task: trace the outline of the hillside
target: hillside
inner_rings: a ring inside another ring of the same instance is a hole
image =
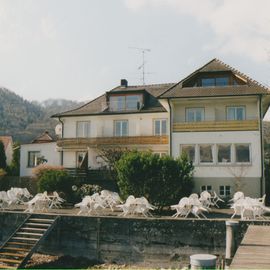
[[[15,141],[19,141],[21,143],[27,143],[29,142],[38,135],[47,130],[53,135],[55,126],[58,122],[55,120],[50,118],[51,115],[55,113],[72,109],[83,104],[75,101],[66,100],[62,99],[59,100],[49,99],[40,103],[38,102],[30,102],[17,95],[13,92],[9,90],[4,88],[0,88],[0,135],[11,135]]]

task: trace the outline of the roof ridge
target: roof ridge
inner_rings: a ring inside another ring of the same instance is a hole
[[[255,80],[249,76],[243,73],[237,69],[228,64],[217,58],[215,58],[215,60],[226,67],[230,69],[234,72],[244,77],[248,80],[267,90],[269,90],[269,88],[260,83],[256,80]]]

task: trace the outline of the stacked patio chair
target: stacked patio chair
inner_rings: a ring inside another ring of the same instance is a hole
[[[136,198],[132,195],[130,195],[127,199],[125,203],[116,206],[119,208],[123,211],[120,215],[124,216],[131,215],[142,215],[146,217],[152,216],[152,215],[149,210],[153,210],[157,208],[156,207],[148,202],[148,200],[144,197]]]
[[[245,197],[243,192],[236,192],[233,197],[231,201],[233,201],[233,203],[231,207],[234,211],[233,215],[230,217],[233,218],[237,215],[241,217],[242,220],[247,219],[256,219],[260,218],[261,219],[265,219],[264,214],[268,212],[270,212],[270,208],[266,207],[265,204],[265,195],[261,198],[255,198]]]
[[[90,196],[90,195],[85,196],[80,203],[75,204],[75,207],[80,208],[78,215],[83,214],[87,215],[94,214],[98,214],[98,211],[101,211],[108,208],[112,211],[114,211],[114,208],[118,206],[122,201],[118,193],[107,190],[103,190],[99,193],[94,193],[94,194]]]
[[[197,194],[192,194],[188,197],[183,197],[179,202],[177,205],[171,205],[171,209],[174,210],[176,210],[176,213],[171,217],[175,217],[176,218],[180,216],[186,218],[190,213],[192,214],[199,219],[201,215],[204,219],[205,218],[207,217],[202,213],[204,212],[208,212],[208,209],[204,206],[202,202],[205,202],[205,200],[202,200],[202,201],[199,199]]]

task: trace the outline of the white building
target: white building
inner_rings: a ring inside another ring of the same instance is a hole
[[[189,159],[193,161],[195,167],[194,180],[196,193],[204,190],[214,190],[222,196],[229,196],[237,190],[242,190],[245,194],[257,197],[264,193],[264,177],[262,120],[269,106],[269,89],[229,66],[218,60],[214,59],[172,87],[159,97],[170,103],[171,113],[171,155],[177,157],[183,152],[187,153]]]
[[[33,176],[32,169],[44,162],[49,165],[58,166],[60,165],[60,153],[56,149],[56,143],[54,139],[46,132],[28,144],[22,144],[20,150],[20,177],[26,177]]]
[[[105,165],[99,155],[99,150],[106,147],[116,148],[120,147],[135,148],[139,150],[150,150],[161,155],[168,154],[177,157],[182,153],[186,153],[195,166],[194,179],[195,185],[194,192],[200,192],[204,190],[214,190],[221,196],[230,196],[234,191],[241,190],[249,196],[259,196],[264,193],[264,180],[262,120],[268,108],[270,102],[269,89],[220,61],[214,59],[176,84],[129,86],[126,80],[121,80],[121,85],[77,109],[54,115],[61,124],[61,137],[57,142],[57,148],[61,155],[61,165],[67,168],[74,168],[95,169]]]
[[[62,157],[61,164],[67,168],[76,168],[93,169],[98,168],[104,165],[103,160],[99,157],[100,149],[108,147],[115,148],[119,147],[130,148],[135,148],[139,150],[151,150],[156,153],[163,154],[169,154],[169,138],[168,133],[169,127],[168,123],[169,113],[167,109],[158,101],[157,97],[173,84],[136,86],[128,86],[126,80],[122,80],[121,85],[115,88],[94,100],[77,109],[52,116],[58,119],[62,126],[62,138],[57,141],[58,150],[62,152]]]

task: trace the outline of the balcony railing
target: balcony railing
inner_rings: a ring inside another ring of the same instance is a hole
[[[240,121],[213,121],[191,122],[187,122],[173,123],[173,132],[182,132],[203,131],[250,131],[259,130],[259,121],[257,120],[244,120]]]
[[[169,136],[166,135],[162,136],[138,136],[116,137],[108,137],[86,138],[66,138],[60,139],[56,142],[58,147],[62,147],[75,148],[80,147],[103,146],[101,145],[107,146],[111,146],[132,145],[141,145],[164,144],[168,144],[168,137]]]

